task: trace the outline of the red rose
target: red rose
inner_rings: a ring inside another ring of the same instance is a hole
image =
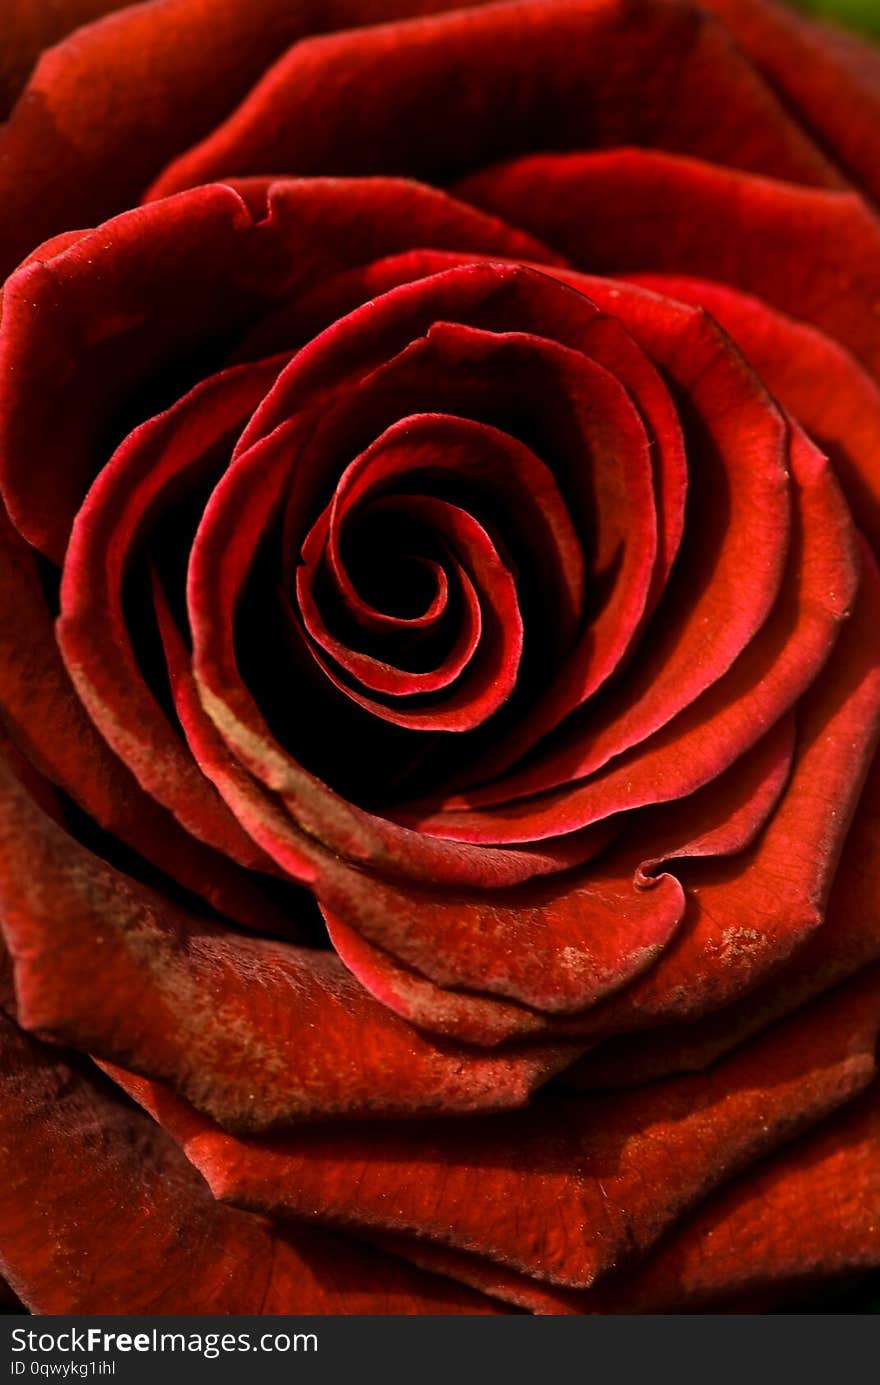
[[[39,24],[21,0],[0,21],[10,96],[48,42],[0,137],[5,284],[0,325],[0,710],[0,921],[5,939],[0,1116],[0,1266],[17,1295],[36,1312],[651,1312],[766,1309],[880,1261],[879,771],[880,469],[880,55],[766,0],[531,0],[448,9],[443,1],[71,0]]]

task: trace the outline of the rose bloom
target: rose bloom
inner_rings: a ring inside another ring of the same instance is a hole
[[[37,1312],[626,1313],[775,1310],[880,1264],[880,916],[880,574],[880,52],[767,0],[538,0],[453,6],[443,0],[6,0],[0,24],[8,120],[0,136],[4,289],[0,325],[0,918],[4,940],[0,1104],[0,1267],[14,1295]]]

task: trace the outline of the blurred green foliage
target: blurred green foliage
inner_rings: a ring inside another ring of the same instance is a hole
[[[797,0],[800,7],[809,11],[835,20],[840,23],[880,36],[880,0]]]

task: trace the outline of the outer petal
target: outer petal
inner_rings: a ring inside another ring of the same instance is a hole
[[[145,792],[107,746],[87,716],[61,660],[33,557],[0,509],[0,699],[4,720],[19,748],[45,777],[62,789],[100,825],[184,887],[208,900],[223,914],[249,926],[289,935],[291,929],[283,914],[264,897],[257,882],[225,858],[194,839]]]
[[[536,243],[436,191],[390,179],[315,181],[249,185],[245,197],[227,186],[201,187],[186,196],[125,213],[92,231],[50,242],[5,284],[0,325],[0,433],[4,494],[13,519],[27,539],[60,565],[73,519],[96,471],[130,429],[209,374],[265,314],[319,279],[381,255],[424,244],[518,255]],[[65,436],[65,468],[56,465],[59,429]]]
[[[673,946],[649,976],[609,1003],[597,1017],[598,1028],[618,1032],[719,1007],[762,981],[803,947],[821,925],[843,844],[880,736],[880,656],[868,633],[880,619],[880,579],[875,565],[866,553],[863,586],[853,617],[841,636],[832,662],[798,705],[799,745],[794,772],[786,793],[761,839],[744,855],[716,868],[713,863],[683,871],[689,900],[688,918]]]
[[[356,1128],[245,1140],[226,1135],[161,1088],[115,1070],[116,1078],[154,1113],[201,1170],[217,1196],[247,1207],[312,1216],[374,1232],[388,1229],[479,1254],[508,1267],[558,1285],[586,1287],[647,1251],[681,1216],[727,1178],[806,1129],[868,1087],[876,1071],[874,1051],[880,1026],[880,979],[874,974],[752,1043],[707,1074],[667,1080],[636,1092],[569,1101],[547,1100],[519,1115],[399,1128],[373,1127],[365,1139]]]
[[[630,1313],[688,1311],[734,1295],[784,1289],[832,1280],[836,1276],[876,1268],[880,1262],[880,1223],[875,1213],[880,1201],[880,1088],[876,1083],[862,1096],[812,1134],[736,1182],[687,1223],[634,1276],[631,1282],[602,1297],[593,1311]]]
[[[751,845],[777,805],[791,769],[793,746],[793,717],[780,721],[751,752],[740,758],[729,771],[699,793],[649,814],[637,828],[656,856],[640,864],[635,879],[646,888],[665,862],[684,857],[735,855]],[[353,928],[325,910],[324,914],[333,944],[350,969],[377,998],[413,1023],[434,1032],[482,1044],[493,1044],[515,1036],[577,1034],[589,1021],[589,1016],[547,1015],[500,998],[441,987],[366,940]],[[593,1072],[592,1061],[585,1070]]]
[[[638,1084],[666,1074],[702,1068],[781,1017],[880,958],[880,918],[875,904],[880,893],[880,761],[875,756],[841,855],[824,920],[787,963],[756,989],[703,1019],[615,1039],[600,1046],[565,1075],[565,1081],[586,1088]]]
[[[700,0],[719,16],[790,106],[797,112],[806,128],[816,132],[824,147],[832,150],[841,166],[875,198],[880,201],[880,156],[877,149],[876,131],[880,122],[880,56],[874,46],[834,26],[816,21],[775,0]]]
[[[147,183],[168,159],[205,134],[232,109],[277,54],[303,35],[447,9],[447,0],[329,0],[292,6],[288,0],[262,0],[242,8],[239,0],[151,0],[74,33],[67,41],[44,55],[0,138],[0,192],[5,210],[0,238],[0,278],[38,242],[73,225],[92,224],[135,203]]]
[[[517,1306],[539,1313],[673,1313],[701,1311],[755,1311],[741,1301],[775,1307],[791,1293],[880,1265],[880,1240],[876,1210],[880,1192],[880,1089],[876,1080],[864,1094],[813,1131],[736,1179],[666,1237],[640,1267],[587,1293],[549,1288],[480,1258],[422,1242],[384,1235],[376,1242],[426,1268],[436,1270]]]
[[[410,23],[357,30],[300,43],[271,69],[233,116],[200,145],[173,163],[153,185],[152,195],[162,195],[215,178],[270,169],[301,174],[395,172],[442,182],[521,150],[618,145],[642,137],[652,144],[819,185],[839,183],[837,172],[790,117],[726,33],[699,7],[674,0],[540,0],[536,3],[489,6]],[[724,120],[706,121],[705,110],[724,111]]]
[[[867,203],[855,193],[805,188],[715,166],[710,163],[643,149],[625,149],[593,154],[535,155],[476,175],[458,188],[460,197],[517,223],[591,273],[671,272],[716,279],[754,293],[797,318],[812,322],[846,345],[876,373],[880,372],[876,310],[880,295],[880,221]]]
[[[880,552],[880,387],[848,352],[823,333],[771,309],[763,300],[714,282],[668,275],[638,274],[637,282],[658,293],[706,308],[732,337],[777,400],[818,442],[831,459],[857,524]]]
[[[333,955],[246,937],[192,919],[83,851],[43,814],[5,770],[0,809],[2,926],[14,961],[19,1021],[24,1026],[170,1081],[201,1108],[232,1129],[258,1130],[310,1116],[441,1113],[503,1108],[524,1104],[531,1089],[579,1053],[578,1045],[535,1046],[483,1055],[421,1036],[366,993]],[[95,965],[100,964],[100,986],[94,987]]]
[[[103,15],[127,7],[133,0],[60,0],[50,6],[33,4],[31,0],[7,0],[0,23],[0,118],[5,118],[23,88],[35,62],[43,51],[79,27]]]
[[[169,722],[139,668],[123,610],[124,581],[156,513],[173,505],[185,485],[194,488],[221,472],[239,432],[282,366],[251,366],[221,373],[198,386],[173,408],[147,421],[131,433],[98,477],[76,519],[65,562],[61,591],[61,614],[55,629],[63,658],[77,692],[99,730],[147,793],[164,805],[195,836],[249,868],[273,871],[276,867],[248,838],[195,764],[182,737]]]
[[[0,1264],[16,1293],[37,1313],[476,1313],[497,1311],[482,1297],[311,1229],[277,1231],[263,1218],[219,1206],[199,1175],[158,1127],[120,1099],[97,1074],[26,1037],[1,1014],[0,1201],[2,1208]]]

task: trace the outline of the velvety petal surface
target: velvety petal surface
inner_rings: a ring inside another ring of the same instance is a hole
[[[19,1021],[23,1026],[170,1081],[199,1106],[233,1129],[262,1129],[312,1116],[393,1115],[502,1108],[524,1104],[531,1089],[578,1054],[577,1045],[535,1046],[510,1051],[476,1054],[424,1037],[370,997],[332,954],[241,936],[188,916],[78,847],[8,777],[2,791],[2,928],[14,962]],[[98,997],[90,984],[99,958],[102,981]]]
[[[521,1115],[396,1131],[374,1127],[368,1141],[355,1129],[242,1140],[224,1134],[163,1089],[115,1070],[114,1075],[178,1140],[219,1197],[247,1207],[283,1211],[377,1231],[401,1232],[479,1254],[510,1268],[559,1285],[587,1287],[653,1245],[670,1225],[722,1181],[798,1134],[867,1088],[876,1070],[874,1052],[879,1028],[876,975],[822,1002],[822,1008],[779,1026],[706,1074],[671,1079],[635,1093],[546,1102]],[[360,1173],[352,1187],[352,1164]]]
[[[19,1297],[36,1313],[476,1313],[499,1311],[478,1294],[313,1229],[278,1229],[265,1219],[219,1205],[201,1177],[159,1127],[127,1103],[88,1065],[35,1042],[0,1014],[3,1101],[0,1110],[3,1209],[0,1264]]]
[[[0,245],[0,272],[6,273],[41,240],[71,227],[92,224],[135,204],[149,181],[170,158],[209,132],[234,107],[277,55],[306,34],[433,13],[447,8],[447,0],[327,0],[291,7],[286,0],[260,0],[258,8],[244,8],[235,0],[151,0],[149,5],[130,5],[101,22],[84,27],[44,55],[0,136],[0,164],[5,212]]]
[[[764,1160],[707,1200],[702,1208],[664,1239],[638,1270],[585,1292],[549,1288],[478,1257],[397,1236],[378,1237],[376,1242],[421,1266],[438,1271],[511,1304],[541,1314],[747,1312],[774,1310],[812,1311],[809,1293],[840,1278],[875,1268],[880,1260],[876,1218],[880,1140],[877,1081],[866,1092],[791,1146]]]
[[[456,190],[463,198],[521,225],[570,258],[578,267],[595,273],[669,272],[715,279],[755,293],[797,318],[812,322],[849,347],[876,374],[880,368],[875,311],[880,291],[880,220],[863,198],[851,192],[810,189],[720,167],[712,163],[636,148],[589,154],[537,155],[480,173]],[[685,204],[690,215],[679,214]]]
[[[411,23],[353,30],[300,43],[266,73],[237,111],[199,146],[173,163],[153,185],[152,195],[163,195],[215,178],[274,169],[299,175],[401,173],[441,183],[518,150],[620,145],[639,135],[651,144],[820,185],[836,185],[840,175],[794,121],[722,27],[695,5],[644,0],[636,8],[619,0],[552,0],[534,3],[460,10]],[[705,121],[706,107],[725,112],[723,121]]]

